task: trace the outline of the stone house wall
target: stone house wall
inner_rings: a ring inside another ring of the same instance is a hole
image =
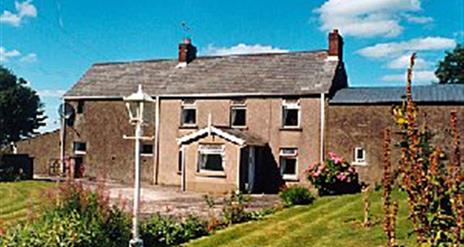
[[[365,166],[356,166],[362,180],[368,183],[381,183],[383,168],[383,130],[388,127],[392,130],[392,142],[399,141],[399,136],[395,132],[396,128],[391,111],[393,104],[374,105],[370,104],[352,105],[330,105],[327,112],[326,141],[325,145],[327,151],[333,151],[345,157],[348,161],[353,162],[355,147],[363,147],[366,151],[366,157],[367,161]],[[445,152],[450,153],[451,143],[452,139],[450,133],[450,112],[454,110],[458,111],[458,116],[460,125],[461,137],[464,137],[464,105],[443,105],[419,104],[419,120],[426,119],[429,129],[435,134],[431,142],[439,145]],[[392,164],[396,164],[400,154],[398,148],[392,147]],[[426,117],[422,116],[425,112]]]

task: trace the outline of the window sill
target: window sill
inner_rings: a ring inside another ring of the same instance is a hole
[[[86,155],[86,152],[84,151],[75,151],[74,154],[77,155]]]
[[[196,125],[183,125],[178,127],[180,128],[178,129],[198,129],[198,126]]]
[[[211,177],[222,178],[226,178],[226,176],[225,172],[221,171],[199,171],[201,172],[196,172],[196,174],[194,175],[201,177]]]
[[[295,175],[284,175],[282,176],[284,181],[289,182],[298,182],[299,180],[297,176]]]
[[[367,162],[352,162],[351,164],[354,166],[367,166]]]
[[[280,131],[300,131],[301,133],[302,129],[301,127],[282,127],[281,126]]]
[[[249,128],[246,126],[231,126],[232,129],[246,130]]]
[[[143,157],[153,157],[153,154],[145,154],[141,153],[140,156]]]

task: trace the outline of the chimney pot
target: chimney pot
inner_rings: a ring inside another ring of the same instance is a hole
[[[328,36],[329,42],[328,56],[337,57],[339,61],[343,61],[343,39],[341,35],[339,33],[338,29],[334,29],[333,31],[329,33],[329,38]]]

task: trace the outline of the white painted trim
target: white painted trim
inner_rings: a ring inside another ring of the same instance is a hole
[[[324,144],[325,140],[324,141],[325,127],[325,94],[323,93],[321,93],[320,98],[320,162],[323,163],[324,161],[324,152],[325,152],[324,148]]]
[[[155,166],[154,169],[154,175],[153,173],[154,178],[154,182],[156,185],[158,181],[159,161],[159,157],[160,157],[159,153],[159,149],[160,121],[160,97],[156,95],[155,102],[155,124],[154,153],[155,154],[154,161]]]
[[[355,147],[354,150],[354,161],[352,163],[355,165],[367,165],[366,158],[366,150],[364,148],[360,147]],[[363,159],[358,159],[357,154],[359,150],[362,150],[362,153]]]
[[[240,192],[240,168],[241,160],[240,160],[242,148],[240,146],[237,150],[237,165],[236,182],[236,191],[237,193]]]
[[[231,134],[225,132],[213,126],[209,126],[189,134],[177,139],[178,146],[179,145],[181,145],[191,140],[199,137],[206,134],[211,133],[215,134],[227,140],[237,144],[241,146],[245,145],[246,141]]]

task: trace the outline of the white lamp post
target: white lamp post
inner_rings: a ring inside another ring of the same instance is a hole
[[[140,192],[140,140],[152,140],[152,137],[142,137],[143,133],[142,126],[144,122],[144,102],[155,102],[148,94],[143,93],[141,84],[138,87],[138,91],[123,99],[126,105],[129,115],[130,123],[136,126],[135,131],[135,136],[131,137],[124,136],[125,139],[135,139],[135,170],[134,193],[133,217],[132,221],[133,225],[132,231],[133,237],[130,241],[129,244],[130,247],[139,247],[143,246],[143,241],[139,238],[138,221],[139,212]]]

